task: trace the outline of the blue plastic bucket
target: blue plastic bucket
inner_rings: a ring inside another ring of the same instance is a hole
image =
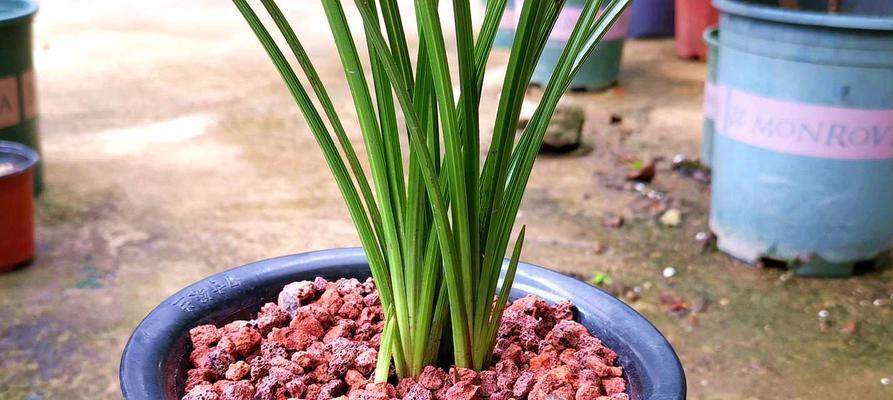
[[[597,90],[606,88],[616,84],[619,74],[624,42],[629,25],[629,14],[628,10],[621,15],[590,56],[583,64],[571,83],[570,89],[577,90]],[[531,84],[546,85],[549,81],[562,52],[583,8],[585,0],[567,0],[563,8],[531,79]]]
[[[675,30],[675,5],[674,0],[633,0],[629,8],[630,20],[628,34],[629,37],[673,37]]]
[[[789,10],[728,0],[713,0],[722,13],[717,90],[719,98],[713,154],[713,189],[710,223],[722,250],[749,263],[762,258],[803,262],[797,272],[809,275],[837,276],[851,274],[856,263],[875,259],[889,247],[893,238],[893,17],[893,2],[889,2],[885,15],[866,16]]]
[[[716,96],[716,85],[718,72],[717,68],[719,45],[719,31],[716,27],[704,31],[704,40],[708,47],[707,68],[707,76],[705,84],[704,115],[703,134],[703,138],[701,150],[701,160],[704,165],[711,166],[712,164],[713,143],[715,130],[714,123],[715,114],[717,109],[718,99]]]

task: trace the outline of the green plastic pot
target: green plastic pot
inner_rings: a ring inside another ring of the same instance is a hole
[[[570,89],[575,90],[594,91],[608,88],[616,84],[619,76],[624,43],[629,25],[629,12],[624,12],[606,34],[590,56],[582,65],[579,71],[570,84]],[[531,79],[531,84],[544,86],[548,83],[554,71],[558,61],[585,2],[581,0],[567,0],[563,8]]]
[[[38,9],[37,3],[32,0],[0,0],[0,140],[18,142],[38,151],[40,147],[38,138],[39,126],[36,80],[33,66],[32,45],[32,20]],[[38,164],[35,170],[35,193],[42,191],[42,166]]]

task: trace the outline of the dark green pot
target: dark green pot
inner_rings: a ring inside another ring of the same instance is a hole
[[[37,3],[32,0],[0,0],[0,140],[19,142],[38,151],[40,147],[38,137],[39,125],[36,81],[33,67],[32,44],[32,20],[38,9]],[[39,163],[35,171],[35,193],[42,191],[42,167]]]

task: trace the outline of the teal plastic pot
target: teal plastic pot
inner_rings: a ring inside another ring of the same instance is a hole
[[[32,53],[32,20],[38,9],[36,2],[31,0],[0,0],[0,140],[18,142],[39,151],[38,131],[39,127],[36,84]],[[42,189],[42,167],[39,163],[35,170],[35,192],[39,193]]]
[[[615,85],[619,75],[624,42],[629,24],[629,12],[624,12],[581,68],[571,83],[570,89],[577,90],[599,90]],[[583,0],[567,0],[531,79],[532,84],[545,86],[549,81],[570,35],[585,3]]]
[[[717,68],[719,45],[719,32],[718,28],[712,28],[704,31],[703,38],[708,48],[707,65],[707,78],[705,84],[705,93],[703,135],[701,151],[701,160],[704,165],[710,166],[712,162],[713,145],[715,129],[714,120],[717,107],[716,86],[718,72]]]
[[[893,2],[887,2],[886,12],[869,16],[788,10],[728,0],[713,0],[722,13],[717,85],[718,105],[713,153],[713,186],[710,221],[720,248],[733,256],[751,262],[764,258],[790,262],[804,275],[839,276],[851,274],[857,264],[877,259],[893,242],[893,42]]]

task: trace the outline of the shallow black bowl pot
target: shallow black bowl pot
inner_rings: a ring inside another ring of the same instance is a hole
[[[126,346],[121,360],[120,383],[126,400],[176,400],[182,395],[191,347],[188,338],[188,330],[200,324],[222,324],[238,319],[250,319],[264,302],[273,301],[283,286],[293,281],[310,280],[318,276],[330,279],[349,277],[364,279],[371,275],[362,249],[335,249],[282,257],[256,262],[208,277],[182,290],[166,300],[148,315],[135,330]],[[541,267],[523,263],[519,266],[511,297],[518,298],[527,294],[537,295],[551,302],[567,299],[576,304],[578,320],[618,354],[628,380],[630,398],[638,400],[680,400],[685,398],[686,386],[683,369],[673,349],[660,332],[640,314],[612,296],[592,286]]]

